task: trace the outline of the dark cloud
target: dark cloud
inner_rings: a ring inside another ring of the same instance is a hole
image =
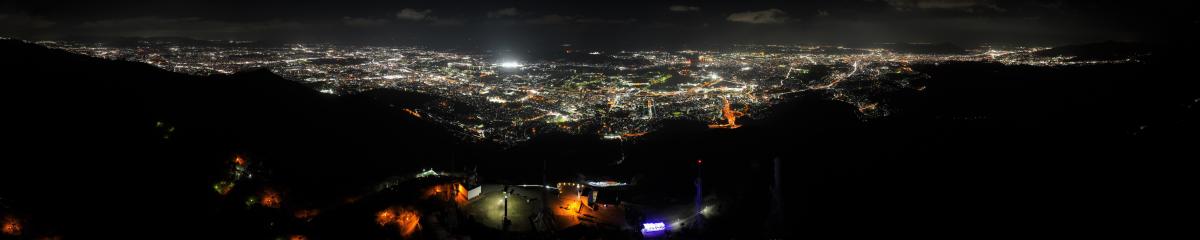
[[[0,25],[5,27],[0,29],[29,28],[32,29],[41,29],[50,27],[55,25],[57,23],[38,16],[31,16],[23,13],[21,14],[0,14]]]
[[[787,22],[789,19],[787,13],[779,9],[774,8],[766,10],[742,12],[730,14],[726,19],[727,20],[733,22],[756,24],[775,24]]]
[[[509,7],[510,8],[506,8],[488,12],[487,15],[488,18],[513,17],[519,15],[519,12],[517,8]]]
[[[433,12],[430,9],[420,10],[409,8],[405,8],[395,14],[398,19],[416,21],[421,21],[430,19],[430,14]]]
[[[630,24],[639,21],[635,18],[624,18],[620,19],[614,18],[591,18],[575,16],[567,16],[556,14],[551,14],[536,18],[528,19],[524,21],[525,23],[539,25],[553,25],[576,24],[600,24],[604,25],[611,24]]]
[[[700,7],[696,6],[678,5],[672,5],[668,7],[668,10],[675,12],[687,12],[700,11]]]
[[[582,19],[578,19],[575,23],[594,24],[629,24],[637,22],[637,19],[633,18],[619,19],[615,19],[593,18],[584,18]]]
[[[992,0],[886,0],[892,7],[899,11],[956,11],[969,13],[984,12],[1005,12],[1006,10],[998,5],[996,1]]]
[[[660,1],[648,0],[564,1],[544,0],[498,1],[443,0],[435,1],[309,0],[209,1],[189,0],[128,2],[120,1],[43,0],[0,2],[0,34],[21,38],[42,39],[79,35],[125,36],[140,37],[174,35],[184,37],[209,38],[353,41],[394,41],[438,43],[470,39],[505,43],[586,41],[590,39],[607,42],[660,42],[664,44],[708,42],[762,42],[927,41],[934,42],[1023,41],[1066,42],[1117,40],[1159,40],[1184,41],[1172,36],[1197,25],[1195,2],[1146,2],[1039,0],[916,0]]]
[[[926,9],[969,9],[982,7],[987,8],[998,8],[995,1],[991,0],[886,0],[887,3],[899,10]]]
[[[559,15],[557,14],[551,14],[549,15],[545,15],[541,17],[537,18],[529,19],[525,20],[525,23],[541,25],[552,24],[566,24],[571,22],[575,20],[575,17]]]
[[[252,33],[287,31],[303,29],[311,25],[298,22],[277,20],[253,22],[235,22],[204,19],[196,17],[176,18],[144,17],[136,18],[111,19],[85,22],[73,28],[77,33],[100,36],[126,36],[159,37],[189,36],[205,38],[235,38]]]
[[[22,13],[14,13],[10,14],[4,13],[0,13],[0,37],[14,37],[35,35],[40,32],[44,31],[57,25],[58,23],[39,16],[33,16]]]
[[[431,25],[436,26],[461,26],[465,24],[467,20],[452,18],[442,18],[433,15],[433,9],[421,9],[405,8],[395,14],[396,18],[404,21],[419,22],[427,22]]]
[[[345,25],[349,26],[358,27],[365,27],[378,26],[390,23],[391,21],[387,19],[375,18],[364,18],[344,17],[342,21]]]
[[[462,26],[466,24],[466,20],[460,19],[439,18],[437,19],[433,19],[432,21],[432,25],[437,26]]]

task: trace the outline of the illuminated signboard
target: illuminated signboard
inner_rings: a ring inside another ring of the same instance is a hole
[[[651,223],[643,223],[643,228],[641,231],[644,235],[653,234],[658,234],[665,230],[666,230],[666,225],[662,222],[653,222]]]

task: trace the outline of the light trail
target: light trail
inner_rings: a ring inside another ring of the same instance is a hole
[[[745,115],[745,113],[741,111],[736,111],[731,109],[731,103],[726,97],[722,97],[723,104],[723,108],[721,110],[726,123],[722,124],[710,124],[708,128],[716,128],[735,129],[741,127],[736,122],[737,118]]]

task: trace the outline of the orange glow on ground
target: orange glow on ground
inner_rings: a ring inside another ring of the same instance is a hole
[[[279,193],[272,190],[268,189],[264,191],[262,196],[261,205],[265,207],[272,208],[280,208],[281,199]]]
[[[556,227],[560,229],[578,225],[592,225],[621,226],[626,224],[625,212],[623,208],[609,205],[600,205],[595,203],[589,202],[589,198],[580,194],[582,189],[589,188],[585,185],[576,183],[558,183],[558,192],[557,196],[550,199],[551,214],[555,220]]]
[[[402,109],[409,114],[415,117],[420,118],[422,117],[419,113],[412,109],[406,108]]]
[[[297,210],[294,215],[297,219],[305,220],[309,220],[315,217],[320,213],[320,209],[304,209],[302,210]]]
[[[14,217],[10,216],[4,217],[2,232],[6,235],[10,235],[15,236],[20,235],[22,231],[22,227],[20,221]]]
[[[722,97],[723,103],[722,114],[727,123],[723,124],[710,124],[708,128],[718,128],[735,129],[741,127],[736,122],[737,118],[745,115],[744,110],[740,111],[732,110],[731,108],[731,104],[727,98]]]
[[[378,223],[382,226],[387,225],[387,224],[392,222],[395,217],[395,215],[391,209],[387,209],[382,211],[377,214],[377,223]]]
[[[426,190],[425,194],[425,198],[436,198],[445,201],[451,201],[461,206],[465,206],[468,200],[467,195],[468,191],[461,184],[455,183],[449,183],[445,184],[441,184],[435,185]]]
[[[413,211],[406,211],[401,213],[398,217],[396,222],[400,228],[401,235],[406,237],[411,235],[416,230],[419,225],[419,216]]]
[[[235,155],[234,163],[237,165],[241,166],[245,166],[246,165],[246,161],[243,157],[239,155]]]
[[[622,134],[622,137],[639,137],[644,135],[648,133],[646,132],[640,132],[636,133],[628,133]]]
[[[419,229],[420,225],[419,223],[420,217],[417,211],[407,208],[392,207],[384,210],[378,213],[376,219],[379,224],[385,227],[394,223],[399,228],[401,236],[405,237],[409,236]]]
[[[593,210],[587,207],[587,198],[580,196],[579,190],[583,187],[576,184],[559,184],[559,188],[560,192],[554,203],[553,213],[558,221],[563,227],[576,225],[581,223],[579,217],[585,214],[589,214]]]
[[[447,194],[443,194],[443,185],[439,184],[440,185],[435,185],[430,187],[425,191],[424,196],[426,198],[432,198],[445,199]]]
[[[468,190],[461,184],[455,184],[456,191],[457,193],[454,198],[454,201],[460,206],[466,206],[468,199]]]

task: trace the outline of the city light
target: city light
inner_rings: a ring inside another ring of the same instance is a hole
[[[1125,232],[1149,233],[1115,220],[1144,221],[1148,211],[1109,211],[1109,219],[1063,211],[1053,204],[1027,204],[1021,199],[1091,202],[1096,192],[1155,203],[1155,192],[1106,187],[1115,181],[1130,186],[1158,186],[1170,182],[1130,174],[1173,176],[1165,161],[1129,161],[1187,155],[1194,131],[1200,96],[1190,78],[1196,50],[1186,33],[1197,10],[1185,4],[954,0],[709,2],[689,1],[581,4],[570,1],[523,2],[329,3],[318,4],[185,1],[152,4],[28,2],[0,12],[0,48],[9,58],[11,108],[12,164],[0,164],[6,186],[0,188],[0,239],[102,238],[111,235],[165,238],[392,239],[798,239],[837,235],[945,235],[945,229],[1028,234],[1011,222],[1045,225],[1061,222],[1120,226]],[[1105,207],[1147,205],[1110,197]],[[1022,160],[1030,156],[1069,158],[1065,161]],[[1050,227],[1078,235],[1077,228]]]
[[[709,127],[712,128],[717,128],[736,129],[742,126],[736,123],[737,118],[745,115],[745,110],[740,111],[731,109],[731,104],[727,97],[722,97],[723,104],[721,110],[722,115],[726,122],[723,124],[710,124]]]
[[[908,88],[920,91],[926,86],[908,84],[930,77],[912,69],[909,65],[948,62],[993,62],[1015,65],[1053,66],[1057,65],[1119,63],[1123,61],[1076,63],[1057,57],[1045,57],[1032,54],[1045,48],[990,49],[975,53],[934,55],[891,52],[886,49],[799,45],[749,45],[755,51],[627,51],[608,53],[592,50],[583,52],[635,63],[538,61],[523,62],[502,54],[398,47],[348,46],[324,44],[288,44],[280,48],[233,45],[229,47],[205,47],[180,44],[156,44],[134,47],[115,47],[99,43],[44,42],[48,46],[103,58],[140,61],[173,71],[201,75],[266,68],[286,78],[309,84],[320,92],[334,95],[349,94],[383,88],[426,93],[470,106],[474,111],[466,114],[454,113],[444,106],[408,107],[403,112],[462,131],[465,137],[513,145],[544,132],[584,133],[587,129],[602,129],[597,135],[603,139],[622,140],[655,130],[664,119],[678,119],[720,122],[710,124],[710,128],[737,129],[743,126],[737,120],[782,101],[787,95],[809,91],[828,91],[831,99],[857,106],[864,120],[886,116],[892,109],[863,94],[898,91]],[[824,54],[833,49],[861,51],[855,54]],[[243,54],[262,55],[254,59],[230,59]],[[813,68],[825,68],[830,70],[819,76],[813,75]],[[596,104],[606,104],[606,108],[590,108]],[[859,81],[873,83],[844,85]]]
[[[628,185],[627,183],[614,181],[589,181],[586,183],[590,186],[595,187],[609,187],[624,186]]]
[[[499,65],[504,68],[519,68],[524,66],[520,63],[515,61],[508,61],[500,63],[502,64]]]

